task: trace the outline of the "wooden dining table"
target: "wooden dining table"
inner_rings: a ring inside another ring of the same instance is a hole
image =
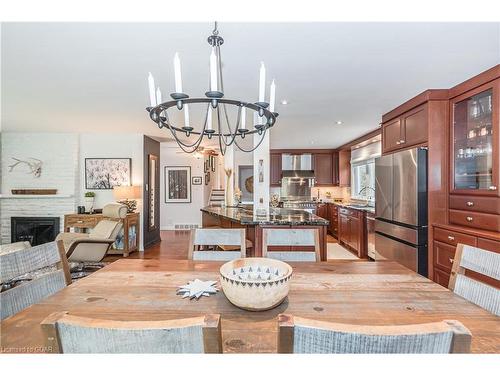
[[[365,325],[393,325],[434,322],[452,318],[461,322],[472,332],[472,353],[500,353],[500,318],[454,294],[445,288],[394,262],[340,261],[312,263],[291,263],[293,270],[289,295],[283,303],[272,310],[257,312],[244,311],[230,303],[222,291],[209,297],[202,297],[198,300],[183,299],[176,293],[177,287],[197,278],[203,280],[218,280],[221,263],[163,259],[157,260],[121,259],[76,282],[54,295],[2,321],[0,336],[0,348],[3,353],[21,352],[25,353],[44,352],[45,348],[40,322],[51,313],[58,311],[67,311],[71,314],[88,317],[118,320],[160,320],[191,317],[212,313],[221,314],[223,351],[229,353],[277,353],[278,314],[283,313],[326,321]]]

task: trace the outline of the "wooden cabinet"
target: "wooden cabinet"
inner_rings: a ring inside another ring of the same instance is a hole
[[[273,186],[281,186],[282,172],[282,154],[280,153],[271,153],[270,156],[270,185]]]
[[[337,205],[336,205],[332,203],[328,203],[327,208],[328,206],[328,219],[330,223],[328,229],[329,230],[331,235],[337,238],[338,238],[338,210]]]
[[[338,209],[338,238],[340,243],[355,253],[360,258],[366,258],[367,254],[365,246],[365,237],[366,235],[364,225],[364,212],[357,210],[342,207]]]
[[[337,179],[334,175],[335,170],[333,153],[313,153],[313,167],[315,175],[315,186],[331,186],[335,184]]]
[[[316,209],[316,215],[327,220],[329,220],[328,213],[328,207],[326,203],[318,203]]]
[[[423,104],[402,114],[399,116],[387,122],[382,124],[382,143],[383,153],[404,149],[426,143],[428,139],[428,108],[427,104]]]
[[[351,163],[350,165],[351,151],[349,150],[341,150],[338,154],[339,186],[346,187],[350,186],[351,178]]]
[[[401,122],[399,117],[395,119],[390,121],[382,126],[382,142],[383,152],[387,152],[395,150],[400,147],[401,131]]]
[[[451,129],[450,134],[450,158],[451,162],[450,193],[472,195],[499,196],[500,151],[499,136],[500,127],[499,123],[500,101],[499,95],[500,87],[500,78],[495,81],[485,84],[451,99],[450,104]]]
[[[430,248],[430,258],[432,269],[433,280],[443,286],[448,287],[449,278],[454,260],[457,244],[464,244],[478,247],[482,249],[495,252],[500,253],[500,234],[491,234],[492,238],[485,238],[487,231],[476,231],[465,227],[454,225],[445,225],[440,224],[432,226],[433,232],[432,245]],[[472,277],[484,282],[489,283],[487,279],[473,273]]]

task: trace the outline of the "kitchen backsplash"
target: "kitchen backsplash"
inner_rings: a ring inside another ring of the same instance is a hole
[[[338,198],[345,199],[343,200],[348,200],[350,196],[350,187],[313,187],[311,190],[311,198],[318,198],[318,190],[319,192],[319,198],[323,200]],[[270,195],[276,194],[280,197],[281,187],[270,187]],[[330,199],[327,195],[328,191],[330,194]]]

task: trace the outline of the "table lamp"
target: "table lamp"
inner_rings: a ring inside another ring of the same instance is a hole
[[[136,198],[137,199],[141,197],[140,186],[114,186],[113,189],[113,194],[118,203],[125,205],[127,208],[128,213],[132,213],[136,210],[137,204]]]

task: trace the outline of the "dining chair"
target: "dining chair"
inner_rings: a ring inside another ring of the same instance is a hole
[[[22,247],[14,248],[10,251],[5,251],[0,254],[0,283],[8,288],[0,293],[1,316],[2,320],[44,299],[71,284],[71,277],[67,260],[62,241],[55,241],[32,247]]]
[[[494,286],[470,277],[466,275],[466,271],[472,271],[490,280],[492,284],[500,285],[500,253],[484,250],[480,248],[463,244],[458,244],[455,252],[449,284],[449,289],[458,295],[500,317],[500,289]]]
[[[470,353],[471,335],[469,330],[459,322],[454,320],[448,320],[432,323],[406,325],[374,326],[343,324],[320,321],[281,314],[278,318],[279,325],[278,348],[278,353],[315,353],[324,354],[328,353],[345,354],[378,354],[415,353],[420,354],[443,353]]]
[[[220,319],[219,315],[207,315],[199,317],[170,320],[154,321],[126,321],[97,319],[72,315],[65,312],[55,312],[41,322],[41,327],[44,335],[47,348],[53,353],[222,353],[222,345]]]
[[[320,254],[319,233],[318,229],[304,228],[297,229],[281,228],[263,228],[263,257],[267,257],[284,261],[301,261],[320,262]],[[314,246],[314,251],[268,251],[268,246]]]
[[[188,259],[193,260],[218,261],[227,261],[246,257],[246,233],[244,228],[239,229],[207,228],[198,228],[191,230],[188,252]],[[237,246],[240,248],[235,251],[213,250],[195,250],[195,247],[199,249],[199,246],[212,246]]]

